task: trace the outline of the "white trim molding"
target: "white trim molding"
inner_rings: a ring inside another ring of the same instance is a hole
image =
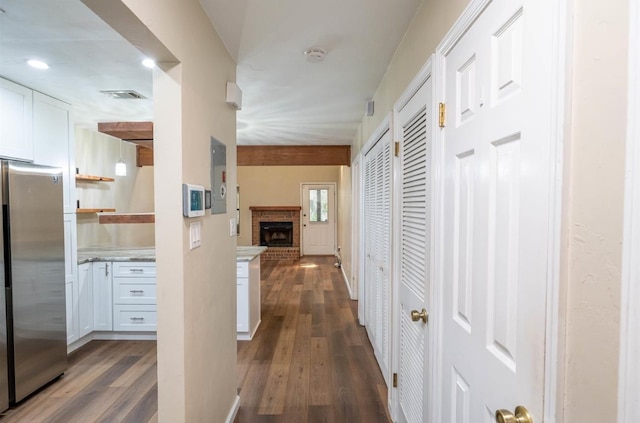
[[[225,423],[233,423],[236,417],[239,410],[240,404],[240,399],[239,395],[237,395],[231,408],[225,421]]]
[[[636,423],[640,414],[640,218],[638,214],[640,210],[640,117],[640,84],[638,80],[640,69],[640,7],[637,1],[630,0],[629,52],[628,101],[628,121],[627,128],[624,219],[621,299],[621,339],[619,372],[618,423]]]

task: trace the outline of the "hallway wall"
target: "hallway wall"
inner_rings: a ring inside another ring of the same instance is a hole
[[[567,111],[567,137],[565,144],[561,262],[561,328],[559,366],[558,423],[614,421],[617,413],[617,378],[620,320],[620,300],[624,154],[626,119],[628,3],[623,0],[608,2],[584,2],[568,0],[570,8],[576,9],[570,18],[574,26],[570,35],[573,53],[568,66],[570,88]],[[376,113],[373,117],[364,117],[353,141],[352,157],[355,157],[377,127],[392,109],[394,103],[468,4],[469,0],[425,0],[418,11],[374,97]]]
[[[154,118],[154,146],[158,327],[158,423],[207,422],[225,422],[237,404],[236,369],[237,356],[235,319],[236,307],[236,238],[229,236],[229,220],[235,216],[235,195],[226,196],[227,213],[186,219],[182,215],[182,182],[208,186],[210,182],[210,138],[214,137],[226,144],[227,163],[226,172],[228,186],[236,186],[236,112],[225,103],[226,81],[236,81],[236,65],[216,32],[198,0],[121,0],[117,1],[85,0],[104,19],[145,54],[156,59],[158,66],[153,72]],[[201,247],[189,250],[189,223],[201,222]]]
[[[301,182],[338,182],[340,166],[238,166],[238,185],[240,189],[240,234],[237,241],[237,245],[251,245],[251,215],[250,206],[301,206]]]
[[[624,0],[613,0],[608,2],[591,2],[575,1],[572,115],[568,159],[565,163],[567,176],[565,202],[565,247],[563,259],[563,277],[567,283],[566,335],[565,422],[592,422],[615,421],[617,407],[620,316],[621,253],[623,219],[627,89],[628,2]]]

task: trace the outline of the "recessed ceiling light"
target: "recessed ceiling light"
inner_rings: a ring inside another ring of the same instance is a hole
[[[153,69],[155,66],[155,61],[151,59],[147,58],[142,61],[143,66],[144,66],[148,68]]]
[[[46,63],[45,62],[33,59],[29,60],[27,62],[30,66],[38,69],[42,69],[44,70],[49,69],[49,65]]]
[[[314,47],[307,50],[304,53],[307,58],[309,62],[317,63],[323,61],[326,55],[327,54],[325,50],[321,48]]]

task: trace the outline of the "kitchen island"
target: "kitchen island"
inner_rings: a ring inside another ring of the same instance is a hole
[[[258,246],[237,246],[237,340],[251,340],[260,324],[261,320],[260,293],[260,255],[266,251],[268,247]]]

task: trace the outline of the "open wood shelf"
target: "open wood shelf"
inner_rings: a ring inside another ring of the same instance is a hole
[[[99,224],[119,224],[142,223],[155,223],[155,213],[109,213],[105,214],[99,214]]]
[[[76,174],[75,176],[77,181],[99,182],[114,182],[115,180],[114,178],[108,177],[99,176],[82,174]]]
[[[76,208],[76,213],[80,214],[83,213],[95,213],[110,212],[114,212],[117,210],[114,208],[78,208],[77,210]]]

